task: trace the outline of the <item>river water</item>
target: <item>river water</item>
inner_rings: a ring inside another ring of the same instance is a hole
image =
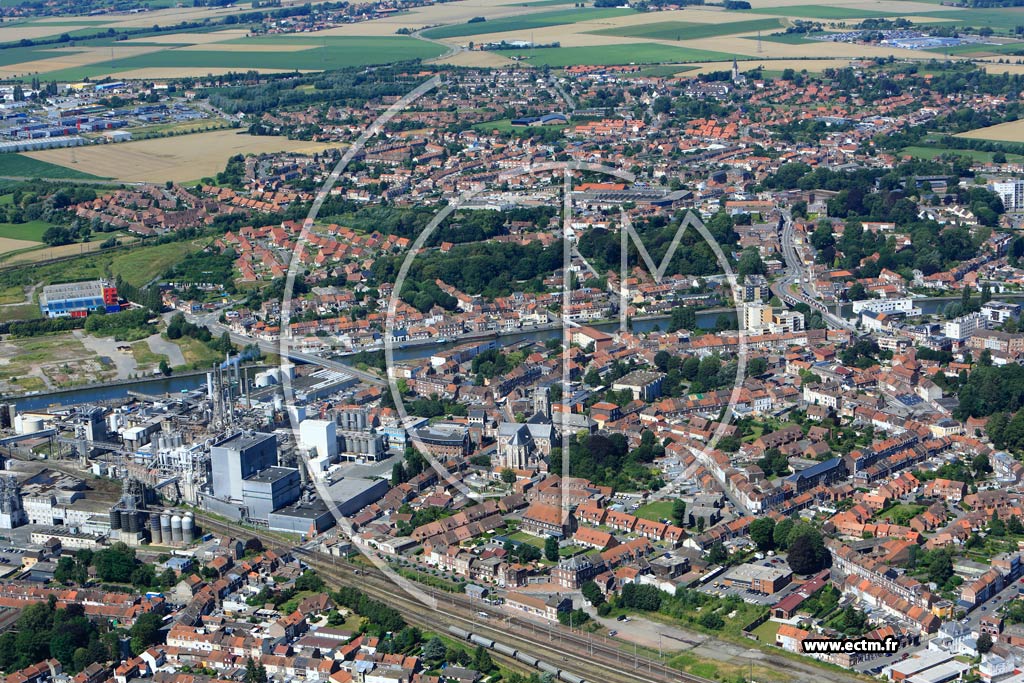
[[[66,405],[124,398],[129,390],[154,395],[194,390],[205,384],[205,374],[183,377],[156,378],[132,383],[81,389],[55,394],[42,394],[13,399],[18,411],[38,410],[54,404]],[[525,341],[545,341],[561,337],[561,330],[556,328],[547,330],[537,330],[499,336],[496,340],[500,347],[514,346]],[[395,360],[408,361],[428,357],[437,351],[463,344],[466,340],[394,349]],[[696,313],[698,327],[707,330],[714,329],[720,315],[726,316],[733,328],[736,323],[736,311],[729,309],[714,309]],[[925,314],[941,313],[944,306],[951,301],[959,301],[958,297],[922,298],[916,302]],[[667,327],[668,316],[631,321],[632,331],[642,333]],[[619,322],[597,323],[593,326],[609,333],[618,328]],[[1024,295],[998,297],[1004,301],[1011,301],[1024,304]],[[842,306],[842,314],[847,317],[852,316],[852,309],[849,304]]]

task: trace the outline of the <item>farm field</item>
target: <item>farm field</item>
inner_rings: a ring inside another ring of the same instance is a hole
[[[72,150],[77,163],[73,167],[99,175],[125,181],[163,182],[167,180],[186,182],[213,175],[223,170],[227,159],[236,154],[288,151],[312,153],[332,147],[325,144],[291,140],[281,137],[252,136],[229,129],[191,135],[135,141],[123,143],[37,151],[28,153],[35,160],[72,167]]]
[[[930,12],[919,15],[924,19],[945,23],[954,23],[960,25],[976,27],[989,26],[998,34],[1012,34],[1016,26],[1024,24],[1024,7],[1012,7],[1010,8],[975,8]]]
[[[97,180],[102,178],[76,169],[49,163],[28,157],[23,154],[8,153],[0,155],[0,177],[39,178],[70,179]]]
[[[573,65],[600,64],[612,65],[625,64],[652,64],[715,61],[731,59],[733,55],[727,53],[650,43],[631,43],[615,45],[554,48],[531,51],[524,61],[535,66],[563,67]]]
[[[718,24],[699,24],[675,21],[636,25],[599,30],[592,32],[601,35],[606,35],[663,40],[691,40],[759,31],[777,30],[783,26],[780,19],[758,19],[748,21],[726,22]]]
[[[254,69],[268,71],[305,71],[384,63],[397,60],[434,58],[444,52],[443,46],[406,36],[324,36],[315,38],[286,35],[247,39],[238,29],[202,33],[175,33],[123,41],[112,47],[92,45],[58,48],[16,48],[0,51],[0,77],[23,78],[37,73],[53,79],[72,81],[151,69],[176,69],[181,74],[206,73],[217,70]]]
[[[945,54],[969,56],[983,56],[1013,54],[1024,53],[1024,42],[1016,41],[996,45],[982,44],[972,44],[953,46],[946,48],[934,48],[926,51],[938,54]]]
[[[35,220],[22,223],[0,223],[0,238],[11,239],[18,241],[26,241],[34,243],[39,243],[42,239],[42,235],[51,225],[41,220]]]
[[[902,12],[894,11],[873,11],[853,7],[822,5],[812,5],[792,5],[780,7],[769,7],[757,8],[743,11],[747,13],[774,15],[802,18],[843,20],[848,19],[878,18],[898,15]],[[921,11],[928,11],[923,7]]]
[[[939,147],[919,146],[911,146],[903,149],[901,153],[925,159],[932,159],[942,155],[954,155],[967,157],[975,161],[984,162],[992,162],[993,152],[988,152],[977,150],[963,150]],[[1024,156],[1013,154],[1006,154],[1007,160],[1013,162],[1019,162],[1024,161]]]
[[[12,253],[13,252],[31,249],[41,246],[41,243],[37,241],[0,236],[0,251],[0,255]],[[4,232],[0,227],[0,235]]]
[[[1010,122],[984,128],[974,130],[959,134],[955,137],[990,140],[1016,142],[1024,142],[1024,119]]]
[[[581,21],[595,20],[634,14],[632,9],[573,9],[559,11],[543,12],[480,22],[451,25],[423,31],[423,36],[432,39],[439,39],[470,36],[484,34],[517,31],[522,31],[559,25],[574,24]]]

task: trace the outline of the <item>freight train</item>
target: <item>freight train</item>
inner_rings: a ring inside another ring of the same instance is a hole
[[[527,653],[507,645],[451,625],[448,630],[453,635],[461,639],[491,650],[553,675],[558,679],[567,683],[588,683],[584,679]]]

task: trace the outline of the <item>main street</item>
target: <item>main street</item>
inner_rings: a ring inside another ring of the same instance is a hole
[[[819,312],[825,324],[832,328],[845,329],[852,332],[856,330],[855,324],[830,312],[825,304],[820,301],[806,286],[809,282],[810,276],[805,270],[803,262],[796,250],[795,225],[789,212],[783,212],[780,240],[787,271],[771,285],[771,289],[776,296],[785,303],[791,306],[802,303]]]

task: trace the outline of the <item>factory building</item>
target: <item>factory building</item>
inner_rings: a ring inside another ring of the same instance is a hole
[[[205,508],[230,517],[263,524],[268,523],[270,512],[290,505],[299,499],[301,494],[301,481],[298,469],[278,466],[277,437],[272,434],[253,432],[238,432],[211,446],[212,495],[203,495]]]
[[[238,432],[214,444],[211,448],[211,462],[213,489],[214,496],[227,500],[241,501],[243,494],[242,483],[244,479],[270,467],[277,466],[277,438],[273,434],[250,432]]]
[[[84,317],[93,311],[120,312],[116,287],[105,281],[91,281],[51,285],[44,287],[39,299],[40,307],[43,315],[48,318],[69,317]]]

